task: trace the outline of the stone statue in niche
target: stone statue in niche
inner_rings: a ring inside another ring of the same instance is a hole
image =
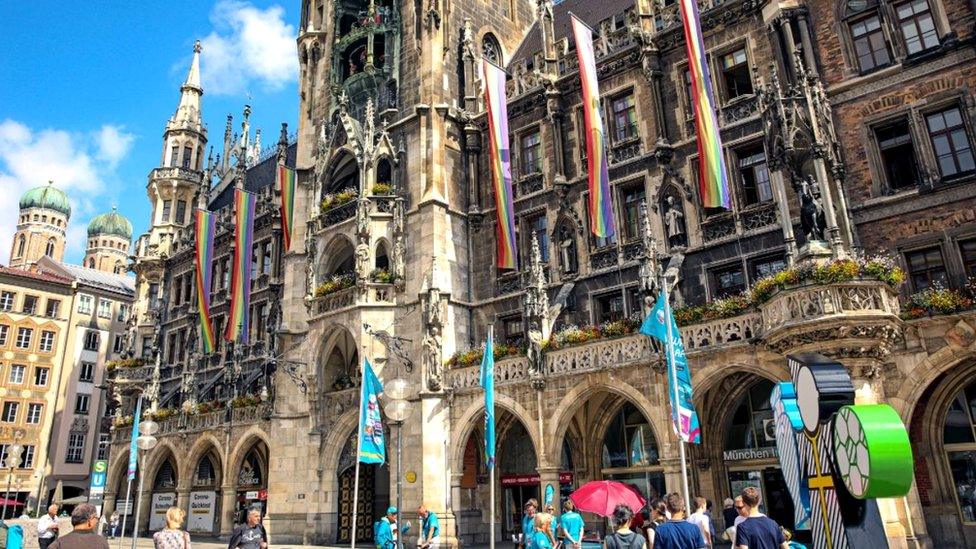
[[[357,224],[357,233],[361,236],[365,237],[369,235],[369,223],[370,219],[369,210],[369,200],[364,197],[357,200],[357,212],[356,216]]]
[[[392,262],[393,273],[396,278],[405,278],[405,250],[402,236],[398,236],[395,240],[393,247]]]
[[[676,204],[674,195],[668,195],[665,200],[665,210],[663,216],[666,229],[669,246],[673,248],[678,247],[683,247],[687,245],[685,221],[685,217],[682,211],[680,204]]]
[[[824,210],[816,191],[817,184],[813,177],[809,175],[800,182],[799,195],[801,206],[801,225],[807,240],[825,241],[825,228],[826,226]]]
[[[423,357],[425,370],[427,373],[427,381],[428,389],[432,391],[439,391],[442,387],[442,367],[441,352],[442,344],[439,326],[430,325],[423,340]]]
[[[560,263],[563,274],[576,273],[578,269],[577,264],[577,253],[576,242],[572,228],[565,224],[560,226],[557,236],[557,240],[560,254]]]
[[[543,353],[542,348],[543,336],[541,327],[538,320],[530,320],[528,326],[527,337],[528,341],[527,350],[528,367],[530,379],[536,380],[542,378],[543,366]]]
[[[364,282],[369,275],[370,260],[369,262],[369,246],[365,241],[361,241],[357,246],[355,251],[356,263],[356,275],[360,282]]]

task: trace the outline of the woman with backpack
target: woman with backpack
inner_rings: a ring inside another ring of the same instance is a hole
[[[633,512],[629,506],[625,504],[620,504],[615,507],[611,520],[616,530],[613,534],[607,536],[604,540],[604,545],[605,549],[647,549],[647,544],[645,538],[640,534],[631,530],[630,526],[633,516]]]

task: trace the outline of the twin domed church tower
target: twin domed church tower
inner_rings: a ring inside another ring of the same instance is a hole
[[[67,228],[72,212],[71,204],[66,194],[50,182],[46,185],[31,189],[22,196],[19,203],[19,214],[17,228],[13,238],[9,263],[10,267],[29,270],[45,255],[61,263],[64,254]],[[88,226],[87,252],[82,264],[86,267],[116,274],[125,274],[132,235],[132,224],[113,207],[111,212],[98,215],[91,220]]]

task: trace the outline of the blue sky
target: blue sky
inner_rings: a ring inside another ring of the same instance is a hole
[[[30,2],[0,2],[0,158],[0,263],[6,263],[16,222],[17,198],[27,189],[52,180],[70,196],[74,209],[70,223],[66,261],[79,263],[84,255],[85,231],[90,218],[115,206],[133,222],[135,236],[147,230],[150,207],[145,190],[148,172],[160,163],[163,127],[178,105],[180,85],[186,76],[195,39],[204,41],[201,62],[204,119],[209,129],[209,144],[220,150],[227,113],[232,115],[238,132],[244,103],[252,104],[252,129],[262,128],[265,147],[277,140],[281,122],[287,122],[291,131],[295,130],[298,106],[295,38],[300,6],[298,1],[180,0],[133,2],[118,0],[79,2],[37,0]]]

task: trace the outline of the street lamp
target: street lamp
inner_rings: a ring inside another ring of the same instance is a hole
[[[24,448],[23,446],[15,443],[7,447],[5,464],[10,470],[8,476],[8,480],[2,514],[0,518],[6,518],[7,502],[9,499],[9,495],[13,473],[15,468],[21,465],[22,455]]]
[[[401,473],[402,467],[401,463],[402,441],[402,427],[403,423],[410,413],[410,403],[407,399],[409,389],[407,381],[401,378],[397,378],[388,382],[384,388],[385,405],[384,410],[392,425],[397,428],[397,437],[396,452],[397,456],[396,469],[397,497],[397,512],[402,514],[402,477]],[[403,549],[402,522],[398,518],[397,539],[397,549]]]
[[[139,468],[139,481],[137,494],[135,521],[133,527],[133,531],[131,548],[135,549],[137,541],[141,508],[142,496],[145,474],[145,462],[148,452],[152,450],[158,443],[158,439],[153,436],[159,429],[159,424],[149,419],[139,423],[139,431],[141,434],[136,440],[136,446],[143,451],[142,462]]]

